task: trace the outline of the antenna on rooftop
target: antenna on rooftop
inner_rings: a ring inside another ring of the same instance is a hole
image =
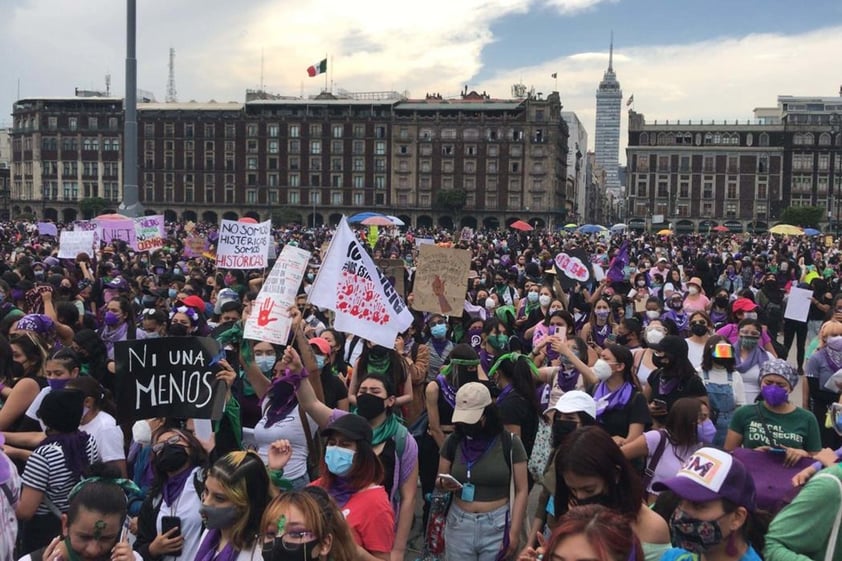
[[[175,56],[175,49],[171,47],[169,51],[168,80],[167,84],[166,103],[173,103],[177,101],[177,94],[175,82],[174,60]]]
[[[105,75],[106,97],[109,97],[111,92],[111,76],[110,72]]]

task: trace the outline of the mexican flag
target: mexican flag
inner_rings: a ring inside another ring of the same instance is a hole
[[[327,59],[322,59],[322,60],[307,68],[307,73],[309,77],[313,77],[326,72],[327,70]]]

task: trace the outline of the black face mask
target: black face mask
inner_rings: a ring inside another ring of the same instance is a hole
[[[166,443],[161,451],[156,453],[154,463],[155,467],[161,472],[168,473],[176,471],[184,466],[188,462],[189,458],[187,450],[183,447],[179,445]]]
[[[557,420],[553,422],[552,431],[552,448],[558,448],[566,436],[574,431],[578,428],[578,424],[576,421],[564,420]]]
[[[707,325],[697,324],[692,324],[691,327],[691,331],[693,335],[698,336],[702,336],[708,333],[708,329]]]
[[[276,539],[271,549],[263,549],[263,561],[312,561],[312,551],[318,544],[318,540],[314,539],[308,542],[294,546],[284,546],[281,539]]]
[[[652,360],[653,364],[658,368],[663,368],[667,367],[671,364],[671,360],[666,356],[653,355]]]
[[[626,345],[630,342],[629,341],[630,338],[628,334],[625,334],[621,335],[617,335],[616,338],[616,343],[620,345]]]
[[[456,423],[456,430],[466,437],[471,438],[477,438],[482,434],[483,428],[482,424],[478,422],[473,424]]]
[[[728,303],[728,297],[716,297],[714,301],[715,305],[720,308],[724,308],[727,307]]]
[[[188,335],[188,331],[187,327],[182,324],[176,323],[172,323],[168,330],[168,335],[175,336],[179,337]]]
[[[369,357],[376,360],[381,360],[387,358],[389,353],[389,349],[379,345],[371,347],[369,353]]]
[[[364,418],[369,421],[377,417],[385,411],[385,400],[375,395],[367,393],[362,393],[357,396],[357,413]]]

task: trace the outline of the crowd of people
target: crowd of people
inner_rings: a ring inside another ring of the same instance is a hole
[[[196,256],[185,247],[187,224],[168,224],[165,247],[140,253],[116,239],[74,259],[59,259],[56,238],[39,235],[35,224],[5,223],[0,232],[0,561],[191,561],[380,560],[669,561],[704,557],[705,561],[841,559],[842,469],[836,464],[842,444],[842,249],[817,238],[763,235],[665,236],[631,233],[609,236],[543,231],[478,231],[469,237],[442,231],[383,231],[370,251],[374,259],[404,260],[404,296],[411,309],[419,238],[471,252],[464,311],[450,316],[412,309],[412,324],[387,347],[335,328],[331,312],[312,305],[308,297],[322,264],[331,229],[274,229],[275,255],[288,243],[312,252],[290,319],[292,332],[287,346],[243,338],[243,327],[268,271],[217,270],[212,257],[216,226],[190,223],[188,232],[208,239],[208,253]],[[223,416],[208,429],[204,420],[169,417],[137,420],[114,404],[124,372],[114,363],[117,343],[163,337],[211,337],[226,349],[214,375],[225,387]],[[591,261],[588,281],[570,280],[555,266],[557,254],[584,251]],[[810,290],[809,311],[800,317],[789,307],[792,289]]]

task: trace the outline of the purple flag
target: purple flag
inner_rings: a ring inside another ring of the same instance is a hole
[[[58,233],[57,228],[55,224],[50,222],[38,222],[37,224],[39,235],[46,236],[50,236],[57,237]]]
[[[617,254],[611,262],[608,270],[606,273],[606,277],[612,282],[622,282],[625,277],[625,268],[629,262],[628,248],[629,242],[628,240],[624,240]]]

